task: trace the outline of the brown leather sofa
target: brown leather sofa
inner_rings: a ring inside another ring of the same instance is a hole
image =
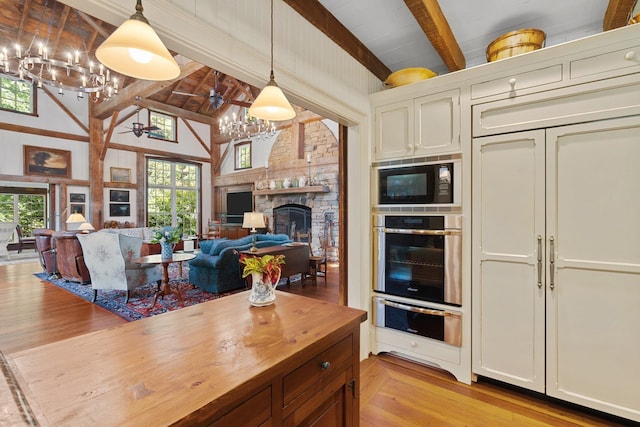
[[[36,249],[39,254],[40,261],[43,268],[50,276],[55,276],[58,272],[56,258],[56,251],[54,238],[53,237],[55,232],[56,231],[44,228],[37,228],[32,231],[32,235],[34,236]]]
[[[84,261],[84,257],[81,244],[77,238],[77,232],[69,231],[59,231],[54,233],[55,242],[57,257],[57,265],[59,274],[64,280],[69,281],[78,282],[82,284],[89,284],[91,280],[89,271],[86,266]]]

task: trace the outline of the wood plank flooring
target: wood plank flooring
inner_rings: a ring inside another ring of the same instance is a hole
[[[370,356],[362,362],[360,396],[361,427],[430,426],[620,426],[631,424],[585,410],[491,383],[481,382],[469,386],[458,382],[448,373],[388,355]],[[0,266],[0,349],[5,355],[75,336],[125,323],[120,317],[33,276],[41,268],[37,262],[22,264]],[[302,285],[299,281],[278,289],[336,303],[338,299],[338,267],[329,265],[327,284],[321,278],[315,286],[309,280]],[[6,398],[0,389],[0,398]]]

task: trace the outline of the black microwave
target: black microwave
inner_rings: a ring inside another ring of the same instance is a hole
[[[454,203],[453,191],[454,163],[416,165],[405,167],[384,168],[378,169],[379,205],[388,205],[409,204],[413,205]]]

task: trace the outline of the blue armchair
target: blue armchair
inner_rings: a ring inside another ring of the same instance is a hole
[[[252,245],[252,236],[246,236],[236,240],[219,239],[200,241],[200,248],[202,252],[189,262],[189,279],[190,283],[197,286],[206,291],[213,293],[220,293],[245,287],[245,282],[242,278],[239,260],[239,252],[250,249]],[[256,239],[256,247],[260,248],[281,245],[292,242],[288,236],[283,234],[257,234]]]

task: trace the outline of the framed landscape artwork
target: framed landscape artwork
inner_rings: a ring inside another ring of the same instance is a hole
[[[110,203],[109,207],[110,209],[110,216],[115,217],[130,216],[130,204],[126,203]]]
[[[112,168],[110,169],[111,175],[111,182],[129,183],[130,181],[130,176],[131,170],[127,168],[110,167]]]
[[[79,213],[83,215],[84,215],[85,205],[83,204],[71,204],[71,213]]]
[[[127,190],[110,190],[110,202],[129,202],[129,191]]]
[[[24,145],[24,175],[30,175],[47,176],[65,178],[71,178],[71,151]]]
[[[85,203],[86,201],[86,195],[83,193],[70,193],[70,202],[73,203]]]

